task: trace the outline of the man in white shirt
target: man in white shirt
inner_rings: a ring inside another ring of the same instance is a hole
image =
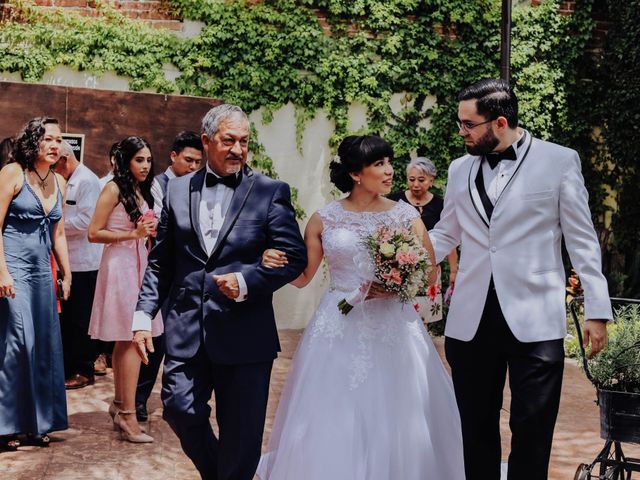
[[[70,145],[63,141],[60,158],[55,166],[55,171],[63,176],[67,181],[67,191],[64,209],[65,231],[69,252],[69,260],[73,278],[69,299],[60,303],[62,311],[60,316],[66,379],[65,384],[67,389],[75,389],[84,387],[94,382],[94,363],[97,345],[88,335],[88,330],[98,270],[102,253],[102,246],[88,242],[87,231],[100,191],[99,178],[89,169],[77,160]]]
[[[191,131],[182,131],[175,137],[170,155],[170,166],[162,173],[155,177],[151,188],[151,192],[154,199],[154,210],[158,219],[161,215],[164,198],[169,180],[189,174],[200,168],[203,156],[203,147],[200,135]],[[154,352],[149,353],[149,363],[141,365],[136,393],[136,415],[139,422],[148,420],[147,402],[155,383],[164,354],[164,333],[153,338]],[[165,318],[166,312],[163,307],[162,312]]]

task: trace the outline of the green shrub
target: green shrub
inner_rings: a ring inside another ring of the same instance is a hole
[[[617,309],[615,313],[615,323],[608,327],[609,339],[607,347],[596,356],[588,361],[588,366],[596,386],[602,389],[627,392],[640,393],[640,305],[630,305]]]

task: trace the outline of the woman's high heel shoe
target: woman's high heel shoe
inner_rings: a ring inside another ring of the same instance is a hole
[[[120,429],[120,433],[121,439],[127,441],[131,443],[151,443],[155,440],[143,431],[137,434],[130,433],[125,429],[121,423],[120,418],[121,415],[135,415],[135,410],[118,410],[114,417],[114,424]]]
[[[123,403],[120,401],[114,401],[110,405],[108,410],[113,422],[113,431],[120,431],[120,426],[116,419],[116,415],[121,411],[120,407]],[[141,431],[146,434],[146,429],[144,426],[140,426]]]
[[[110,405],[108,411],[109,415],[110,415],[113,422],[113,430],[115,431],[119,431],[119,426],[117,422],[116,421],[116,416],[117,414],[120,410],[120,406],[122,405],[122,401],[117,401],[114,399],[112,403]]]

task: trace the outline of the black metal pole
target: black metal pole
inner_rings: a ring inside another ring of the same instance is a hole
[[[501,78],[510,82],[510,57],[511,35],[511,22],[512,0],[502,0],[502,11],[501,34]]]

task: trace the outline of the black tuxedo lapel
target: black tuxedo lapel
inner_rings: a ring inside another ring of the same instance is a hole
[[[190,218],[193,231],[198,239],[199,244],[206,257],[207,249],[200,229],[199,212],[200,208],[201,196],[206,170],[206,168],[202,168],[192,176],[190,183]]]
[[[491,202],[486,192],[482,167],[481,165],[476,176],[475,183],[478,192],[486,215],[490,221],[494,209],[494,205]]]
[[[482,165],[482,157],[475,157],[471,162],[468,178],[468,189],[471,202],[478,215],[486,227],[489,228],[489,218],[486,213],[481,197],[481,193],[478,189],[473,174],[481,171]]]
[[[245,204],[254,184],[253,171],[246,166],[243,171],[242,180],[234,192],[215,245],[209,257],[208,262],[217,255],[219,250],[225,241],[237,218]]]

